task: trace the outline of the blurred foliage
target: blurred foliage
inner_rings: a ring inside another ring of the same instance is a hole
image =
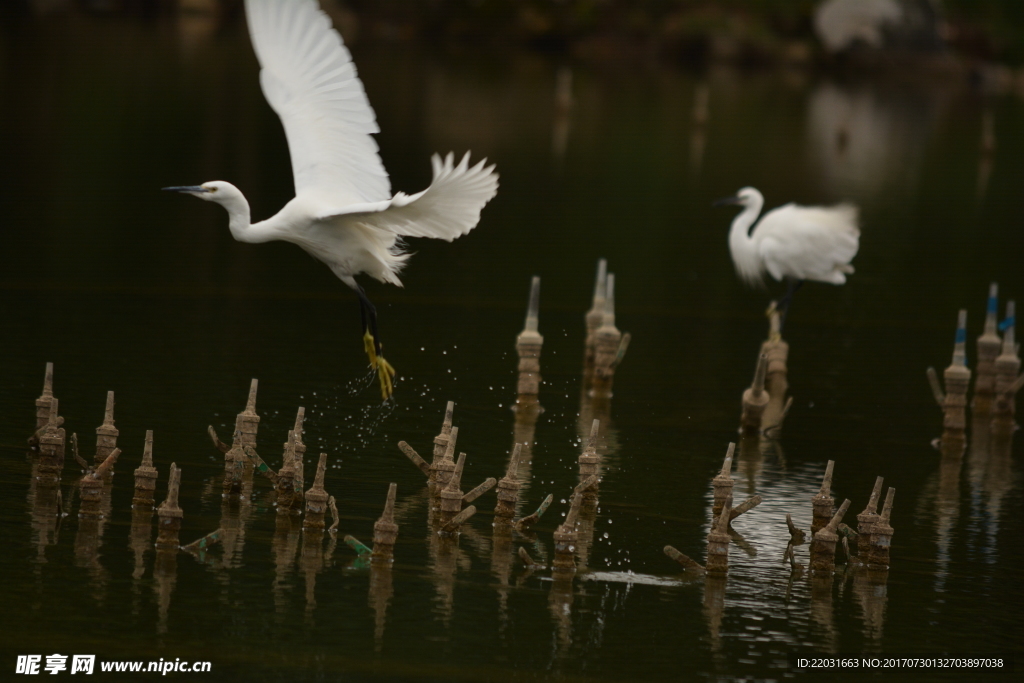
[[[735,57],[759,60],[793,59],[795,43],[811,49],[817,46],[812,27],[813,10],[820,0],[345,0],[345,4],[363,18],[414,27],[418,30],[468,41],[503,39],[528,42],[538,47],[557,50],[582,41],[612,39],[646,43],[661,53],[687,58],[700,58],[723,51]],[[1024,62],[1024,0],[939,0],[939,4],[949,23],[948,37],[953,48],[966,56],[1017,63]],[[806,49],[795,54],[806,56]]]

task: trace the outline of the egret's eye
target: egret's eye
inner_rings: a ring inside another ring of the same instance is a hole
[[[205,188],[208,192],[213,193],[214,193],[218,191],[218,188],[216,187],[207,187]]]

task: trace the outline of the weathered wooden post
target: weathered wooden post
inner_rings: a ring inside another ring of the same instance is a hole
[[[50,398],[51,406],[48,417],[48,421],[38,438],[39,452],[37,467],[37,475],[38,483],[42,485],[55,485],[60,483],[64,462],[66,435],[65,430],[59,426],[63,421],[58,414],[58,399]]]
[[[725,506],[727,500],[731,500],[734,482],[731,476],[735,447],[735,443],[730,443],[720,473],[713,478],[712,483],[714,491],[712,515],[714,520],[718,517]]]
[[[761,352],[756,368],[752,385],[743,392],[741,403],[742,407],[740,432],[744,434],[757,434],[761,433],[762,416],[769,401],[769,395],[765,389],[765,380],[768,363],[768,355]]]
[[[540,356],[543,344],[543,336],[539,334],[538,327],[540,277],[535,275],[532,280],[527,314],[523,331],[516,338],[516,348],[519,358],[517,392],[520,401],[529,402],[538,396],[541,381],[540,368]]]
[[[399,529],[394,519],[394,508],[397,490],[397,483],[390,483],[385,508],[381,516],[374,524],[374,542],[372,554],[372,559],[376,561],[393,562],[393,551]]]
[[[615,274],[609,273],[606,280],[605,305],[604,314],[601,326],[595,331],[594,374],[590,396],[607,398],[611,397],[615,370],[625,355],[630,339],[630,335],[621,333],[615,324]]]
[[[890,524],[890,519],[895,489],[891,487],[887,491],[886,497],[879,520],[873,527],[868,539],[868,546],[867,561],[869,568],[876,569],[888,568],[890,561],[890,553],[891,541],[894,531]]]
[[[835,568],[835,555],[838,539],[837,528],[850,505],[850,501],[846,499],[826,526],[814,533],[810,550],[812,572],[818,574],[831,574]]]
[[[324,479],[326,468],[327,453],[320,454],[314,482],[310,489],[304,494],[305,514],[303,522],[303,529],[309,529],[322,530],[325,525],[324,520],[327,510],[329,496],[324,488]]]
[[[97,467],[104,462],[112,451],[116,449],[119,432],[114,425],[114,391],[107,391],[106,404],[103,424],[96,429],[97,438],[94,462]],[[107,472],[107,476],[114,474],[111,467]]]
[[[992,431],[1001,434],[1010,434],[1015,430],[1015,395],[1020,387],[1017,382],[1021,364],[1015,339],[1015,301],[1007,301],[1006,318],[1003,323],[1004,331],[1002,353],[995,359],[995,400],[993,406]]]
[[[158,534],[156,544],[157,549],[176,549],[180,546],[179,535],[183,517],[183,512],[178,503],[181,471],[173,462],[171,465],[167,497],[157,510],[158,522]]]
[[[53,362],[48,362],[45,369],[44,384],[41,396],[35,400],[36,411],[36,422],[35,430],[37,431],[43,428],[48,424],[53,396]]]
[[[607,280],[607,263],[606,259],[599,259],[591,309],[585,315],[586,336],[584,358],[584,391],[589,390],[593,377],[595,359],[596,339],[597,329],[602,325],[604,317],[606,284]]]
[[[103,499],[104,480],[106,475],[113,466],[121,451],[115,448],[108,456],[94,471],[86,473],[79,482],[80,498],[80,517],[97,519],[104,517],[101,507]]]
[[[986,310],[986,314],[983,332],[977,339],[977,359],[972,410],[974,416],[991,414],[995,397],[995,381],[996,375],[995,362],[1002,348],[1002,341],[997,331],[998,293],[998,286],[995,282],[990,287]]]
[[[156,481],[158,477],[158,472],[153,463],[153,430],[146,430],[144,451],[141,465],[134,471],[135,483],[133,502],[133,507],[146,508],[152,508],[155,502]]]
[[[812,538],[821,529],[827,526],[833,515],[835,501],[831,494],[831,487],[833,472],[835,461],[829,460],[827,464],[821,487],[818,494],[812,500],[813,514],[812,519],[811,532]]]

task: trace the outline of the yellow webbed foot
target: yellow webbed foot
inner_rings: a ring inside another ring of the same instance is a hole
[[[389,399],[393,393],[393,381],[396,373],[393,367],[384,359],[382,355],[378,355],[376,342],[372,334],[367,330],[364,335],[363,339],[364,343],[364,349],[368,356],[371,368],[377,371],[380,382],[382,393],[383,400]]]

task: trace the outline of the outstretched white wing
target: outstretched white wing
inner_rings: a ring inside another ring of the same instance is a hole
[[[469,167],[469,152],[456,166],[453,161],[453,156],[450,152],[443,161],[437,154],[432,156],[433,179],[427,190],[411,195],[399,192],[391,200],[350,206],[341,211],[319,216],[321,220],[343,217],[397,236],[426,237],[451,241],[467,233],[477,225],[484,205],[497,194],[498,174],[494,172],[494,166],[484,166],[486,159]]]
[[[375,117],[348,51],[327,17],[313,0],[246,0],[246,11],[252,42],[262,69],[260,76],[265,97],[282,121],[288,141],[294,177],[296,196],[308,196],[320,204],[341,207],[350,204],[384,200],[390,196],[390,183],[379,156],[376,141],[369,135],[379,132]]]

